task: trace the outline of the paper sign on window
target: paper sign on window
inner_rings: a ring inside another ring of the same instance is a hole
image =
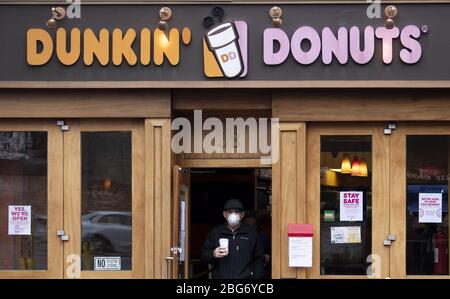
[[[94,257],[94,271],[120,271],[121,269],[121,257]]]
[[[359,226],[353,226],[349,227],[331,227],[331,243],[334,244],[361,243],[361,230]]]
[[[340,221],[363,221],[363,192],[355,191],[347,191],[343,192],[340,192]]]
[[[419,209],[418,207],[419,215],[419,223],[442,223],[442,193],[419,193]]]
[[[27,205],[9,205],[8,208],[8,235],[31,235],[31,206]]]

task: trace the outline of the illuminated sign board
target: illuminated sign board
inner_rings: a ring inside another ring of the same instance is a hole
[[[217,7],[212,5],[170,5],[174,15],[165,29],[158,28],[158,5],[133,5],[95,4],[82,6],[81,18],[59,20],[54,30],[44,26],[50,10],[48,5],[1,5],[0,24],[11,29],[0,31],[0,40],[7,41],[0,51],[0,81],[220,81],[235,80],[248,81],[355,80],[450,80],[448,52],[450,48],[446,30],[450,27],[450,18],[430,17],[429,10],[436,14],[450,15],[450,4],[399,4],[400,17],[395,20],[395,26],[389,29],[384,26],[385,18],[369,18],[366,13],[367,5],[357,4],[303,5],[283,4],[284,16],[282,26],[274,26],[268,16],[270,5],[221,5],[223,13],[220,18],[210,18],[209,23],[205,21]],[[25,16],[19,19],[13,16],[20,9]]]

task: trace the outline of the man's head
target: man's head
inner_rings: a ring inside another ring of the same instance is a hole
[[[225,204],[223,210],[223,215],[224,217],[227,221],[230,227],[233,228],[237,227],[242,219],[243,219],[245,215],[242,203],[239,200],[235,199],[229,199]]]

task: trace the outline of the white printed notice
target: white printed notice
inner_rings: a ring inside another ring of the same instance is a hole
[[[121,269],[121,257],[94,257],[94,271],[120,271]]]
[[[331,227],[331,243],[334,244],[357,243],[361,243],[361,230],[359,226],[352,226],[348,227]]]
[[[418,209],[419,213],[419,223],[442,223],[442,193],[419,193],[419,205]]]
[[[340,192],[340,221],[363,221],[363,192],[355,191],[347,191],[343,192]]]
[[[8,235],[31,235],[31,206],[27,205],[9,205],[8,208]]]
[[[312,267],[312,237],[288,237],[289,259],[289,267]]]

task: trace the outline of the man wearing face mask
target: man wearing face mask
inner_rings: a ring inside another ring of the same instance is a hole
[[[224,204],[223,213],[226,223],[217,227],[210,232],[202,248],[202,262],[213,265],[212,277],[216,279],[259,279],[264,277],[264,249],[255,226],[249,225],[241,222],[245,215],[242,204],[239,200],[231,199]]]

